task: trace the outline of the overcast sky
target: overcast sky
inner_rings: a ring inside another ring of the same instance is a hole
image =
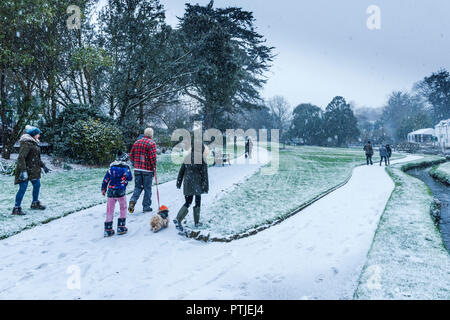
[[[384,104],[389,93],[394,90],[408,90],[417,81],[441,68],[450,69],[450,0],[277,0],[215,0],[215,7],[238,6],[253,12],[256,20],[257,31],[266,37],[268,45],[276,47],[275,51],[277,55],[270,73],[268,82],[263,92],[265,99],[278,94],[284,96],[294,108],[298,103],[309,102],[325,108],[334,96],[340,95],[359,106],[379,107]],[[177,25],[177,16],[183,16],[185,2],[207,4],[209,0],[188,1],[184,0],[160,0],[165,7],[167,22],[173,26]],[[365,12],[370,5],[377,5],[381,11],[381,30],[369,30],[365,24],[370,15]]]

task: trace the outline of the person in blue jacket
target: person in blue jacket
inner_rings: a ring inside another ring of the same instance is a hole
[[[127,163],[128,159],[129,159],[127,154],[119,151],[116,157],[116,161],[113,162],[105,175],[102,185],[102,192],[103,196],[107,195],[108,199],[107,204],[107,211],[106,216],[104,236],[107,237],[114,235],[115,232],[112,226],[113,224],[114,211],[116,202],[119,202],[120,208],[120,216],[118,220],[117,234],[125,234],[129,230],[125,227],[126,221],[127,204],[126,195],[126,188],[129,181],[132,181],[132,174],[130,168]]]
[[[386,167],[388,165],[387,160],[388,156],[388,152],[385,145],[384,144],[380,147],[379,151],[380,157],[381,158],[380,161],[380,166],[382,165],[383,159],[384,159]]]

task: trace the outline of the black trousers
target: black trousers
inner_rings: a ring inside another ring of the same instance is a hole
[[[184,206],[188,208],[192,203],[194,196],[192,195],[188,196],[185,196],[185,202]],[[195,206],[193,207],[200,207],[201,205],[201,195],[195,195]]]
[[[369,165],[369,160],[371,165],[373,164],[372,159],[372,155],[366,154],[366,157],[367,165]]]
[[[387,161],[387,157],[385,156],[381,156],[380,165],[381,166],[382,164],[383,158],[385,162],[386,167],[388,165]]]

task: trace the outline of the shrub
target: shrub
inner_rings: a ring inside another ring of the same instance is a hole
[[[123,149],[123,140],[121,130],[111,124],[102,122],[98,120],[91,119],[87,120],[80,120],[69,126],[67,136],[70,148],[70,158],[90,164],[105,164],[113,160],[116,152]]]
[[[67,158],[71,151],[70,143],[68,134],[71,126],[76,122],[80,120],[88,121],[90,119],[97,119],[101,121],[110,123],[112,121],[97,108],[89,105],[79,104],[72,104],[67,107],[59,114],[54,122],[50,123],[41,122],[39,126],[43,133],[43,140],[52,144],[55,155],[56,155],[62,158]]]

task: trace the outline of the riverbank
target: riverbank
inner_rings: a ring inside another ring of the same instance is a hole
[[[430,171],[430,174],[433,178],[446,185],[450,185],[450,162],[446,162],[446,163],[441,164],[438,166],[433,167]]]
[[[435,156],[426,156],[426,158],[403,165],[395,165],[387,169],[395,184],[395,188],[387,204],[379,224],[354,296],[355,299],[450,299],[450,256],[444,246],[441,235],[435,226],[430,214],[430,209],[433,202],[433,197],[428,187],[421,181],[409,175],[403,171],[418,167],[422,167],[444,161],[444,158]]]
[[[436,200],[436,210],[433,212],[435,223],[439,228],[444,244],[448,252],[450,248],[450,187],[433,178],[430,174],[431,168],[426,168],[424,169],[413,169],[408,171],[408,175],[409,174],[419,179],[425,183],[432,192],[433,196]]]

